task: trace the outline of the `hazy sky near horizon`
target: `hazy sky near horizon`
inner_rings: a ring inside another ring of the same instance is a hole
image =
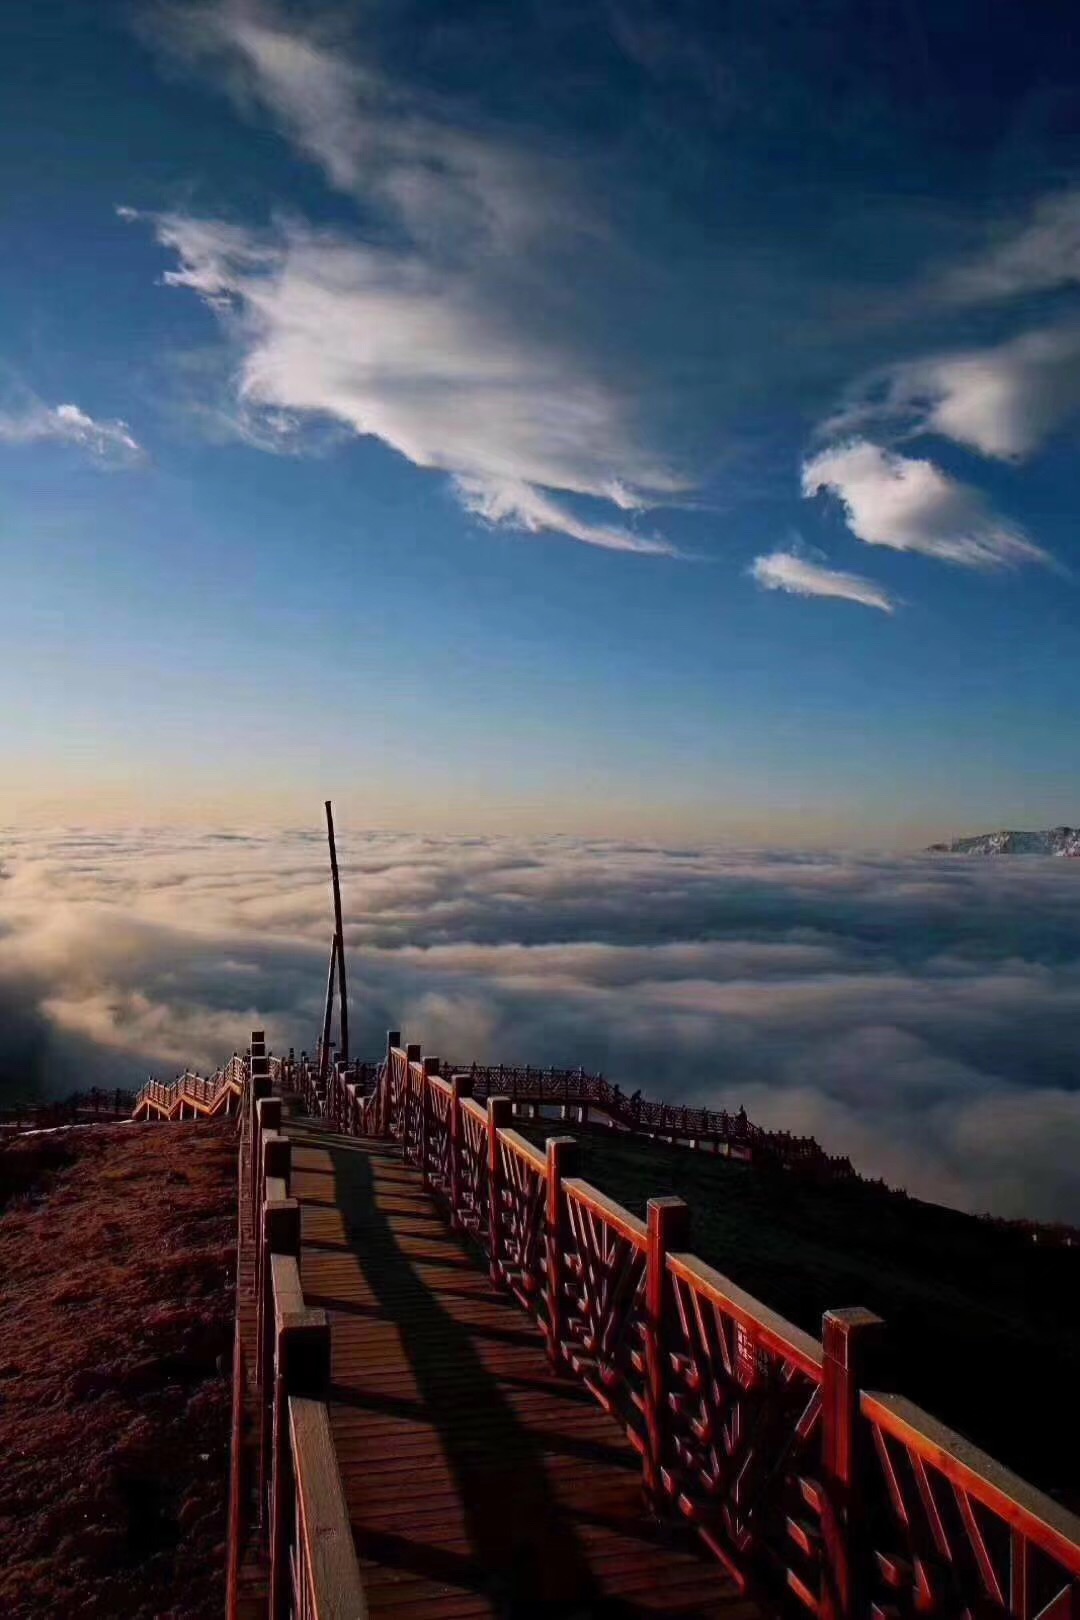
[[[711,0],[552,0],[530,3],[10,0],[0,14],[4,255],[0,259],[0,823],[308,823],[328,792],[351,827],[885,847],[1003,824],[1075,823],[1080,796],[1077,426],[1080,421],[1080,29],[1064,0],[1016,7],[975,0],[726,4]]]

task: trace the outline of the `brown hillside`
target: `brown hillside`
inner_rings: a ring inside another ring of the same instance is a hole
[[[99,1127],[21,1139],[0,1152],[0,1519],[0,1613],[15,1620],[63,1615],[105,1620],[217,1620],[223,1609],[236,1219],[236,1147],[233,1123],[161,1127]]]

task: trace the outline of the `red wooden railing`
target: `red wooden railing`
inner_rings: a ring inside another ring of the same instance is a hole
[[[242,1112],[242,1161],[248,1169],[240,1198],[249,1200],[254,1233],[254,1287],[257,1309],[253,1375],[259,1436],[257,1503],[260,1529],[270,1566],[270,1614],[274,1620],[364,1620],[366,1606],[326,1408],[330,1366],[329,1327],[325,1311],[306,1307],[299,1270],[300,1226],[298,1202],[290,1196],[291,1142],[280,1132],[281,1100],[271,1095],[273,1084],[291,1083],[286,1060],[270,1060],[259,1031],[252,1036],[249,1083]]]
[[[170,1082],[162,1082],[151,1077],[135,1095],[132,1113],[136,1119],[173,1119],[196,1118],[236,1113],[247,1074],[247,1057],[235,1054],[209,1078],[202,1077],[192,1071],[186,1071]]]
[[[479,1103],[491,1096],[508,1096],[517,1116],[539,1118],[541,1109],[559,1109],[580,1128],[617,1129],[657,1142],[719,1152],[762,1166],[778,1168],[821,1184],[855,1183],[892,1199],[907,1199],[907,1191],[888,1187],[882,1179],[861,1176],[846,1156],[829,1154],[812,1138],[762,1128],[748,1119],[744,1111],[696,1109],[625,1093],[620,1087],[582,1069],[562,1070],[517,1066],[460,1065],[443,1062],[442,1072],[459,1076]],[[291,1056],[280,1068],[288,1088],[302,1093],[311,1114],[345,1120],[348,1110],[368,1109],[362,1133],[380,1134],[374,1097],[385,1060],[328,1065],[325,1079],[316,1061]],[[1050,1246],[1080,1245],[1080,1228],[1063,1224],[982,1216],[986,1223],[1025,1242]]]
[[[657,1509],[683,1516],[740,1583],[779,1609],[825,1617],[962,1616],[1022,1620],[1076,1620],[1080,1613],[1080,1521],[902,1397],[872,1389],[872,1358],[883,1324],[860,1308],[826,1313],[820,1342],[788,1322],[689,1252],[689,1210],[680,1198],[650,1199],[644,1222],[572,1173],[575,1142],[569,1137],[549,1139],[543,1152],[512,1128],[510,1098],[475,1098],[476,1073],[450,1074],[395,1037],[371,1083],[342,1066],[330,1071],[320,1111],[341,1131],[384,1135],[399,1142],[453,1222],[476,1240],[493,1275],[542,1325],[552,1357],[619,1421],[641,1455],[645,1488]]]

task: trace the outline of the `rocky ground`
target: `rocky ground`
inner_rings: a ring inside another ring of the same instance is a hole
[[[198,1620],[223,1613],[236,1234],[236,1144],[233,1121],[219,1123],[98,1127],[24,1138],[0,1151],[0,1601],[0,1613],[12,1617],[107,1617],[111,1620]]]

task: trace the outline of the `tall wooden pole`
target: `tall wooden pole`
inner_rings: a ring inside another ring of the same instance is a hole
[[[335,933],[337,956],[337,976],[340,1011],[340,1053],[342,1061],[347,1063],[349,1058],[348,1011],[344,951],[342,911],[338,862],[331,800],[325,802],[330,856],[335,922]]]
[[[320,1086],[325,1086],[329,1067],[331,1026],[335,983],[335,971],[338,960],[338,943],[336,933],[331,940],[323,1027],[319,1050],[319,1078]]]

